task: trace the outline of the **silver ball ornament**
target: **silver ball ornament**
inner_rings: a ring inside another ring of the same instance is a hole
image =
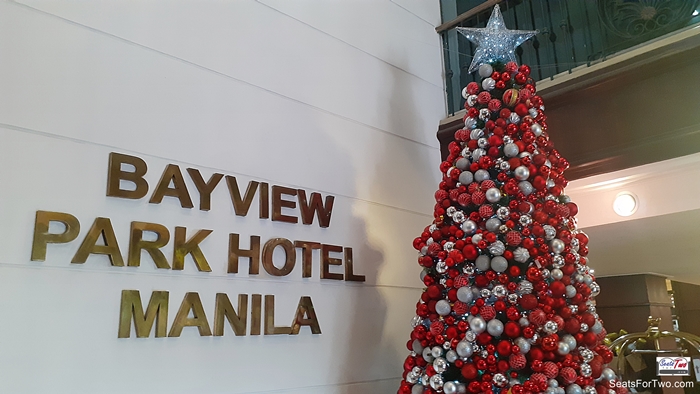
[[[552,279],[559,280],[563,278],[563,273],[560,269],[556,268],[550,271],[550,276],[551,274]]]
[[[616,376],[613,370],[609,368],[604,368],[601,374],[601,378],[604,380],[610,381],[616,379]]]
[[[443,358],[441,357],[437,357],[433,362],[433,367],[437,373],[441,373],[445,371],[447,369],[448,365],[447,361]]]
[[[567,343],[562,341],[560,342],[558,342],[557,353],[561,355],[568,355],[571,349]]]
[[[517,145],[513,143],[508,143],[503,146],[503,151],[506,157],[515,157],[520,153],[519,149]]]
[[[458,358],[459,360],[459,356],[455,350],[448,350],[445,356],[445,359],[450,363],[454,363]]]
[[[494,89],[496,84],[495,80],[489,77],[486,77],[482,82],[482,88],[487,91],[490,91]]]
[[[457,394],[457,386],[454,382],[450,381],[444,383],[443,390],[444,394]]]
[[[481,182],[490,179],[490,175],[488,171],[484,169],[479,169],[474,173],[474,177],[476,181]]]
[[[471,288],[467,287],[460,287],[457,291],[457,297],[459,301],[469,304],[473,299],[473,294]]]
[[[443,379],[441,374],[434,374],[430,379],[430,385],[433,389],[438,390],[442,389],[443,383]],[[581,393],[577,393],[575,394],[579,394]]]
[[[493,218],[488,219],[485,224],[486,229],[491,232],[496,232],[501,225],[503,223],[497,218],[493,217]]]
[[[463,340],[458,343],[455,350],[458,355],[463,358],[470,357],[473,353],[473,348],[472,344],[468,342]]]
[[[501,273],[507,270],[508,266],[508,260],[501,256],[496,256],[491,260],[490,264],[491,268],[495,271],[499,273]]]
[[[475,267],[479,270],[483,272],[487,271],[489,269],[490,265],[490,257],[487,255],[480,255],[476,258],[475,263]]]
[[[566,387],[566,394],[583,394],[582,388],[577,384],[572,384]]]
[[[464,185],[468,185],[473,182],[474,176],[473,178],[473,174],[469,171],[464,171],[460,173],[459,178],[459,182],[463,184]],[[466,166],[468,167],[470,162],[466,159],[462,158],[463,159],[459,159],[457,163],[459,164],[460,160],[462,160],[467,163]]]
[[[550,243],[550,249],[551,247],[553,253],[557,254],[561,254],[564,250],[566,246],[564,242],[564,241],[554,238]]]
[[[442,348],[438,346],[434,346],[431,350],[431,355],[435,358],[441,357],[443,353],[443,349]]]
[[[486,323],[483,318],[477,316],[472,319],[469,323],[470,329],[477,334],[479,334],[485,331],[486,329]]]
[[[424,392],[424,386],[419,384],[417,384],[412,387],[411,394],[423,394]]]
[[[495,241],[495,242],[488,246],[489,251],[492,255],[497,256],[498,256],[502,255],[505,251],[505,245],[500,241]]]
[[[451,307],[449,301],[445,300],[439,300],[435,305],[435,309],[437,313],[441,316],[445,316],[450,314],[451,310]]]
[[[522,337],[518,337],[514,342],[519,347],[520,351],[520,353],[525,354],[529,352],[531,348],[531,344],[526,339]]]
[[[530,195],[534,190],[534,188],[530,182],[526,181],[523,181],[519,182],[518,187],[521,192],[526,195]]]
[[[501,198],[501,191],[497,188],[493,187],[495,188],[489,188],[485,193],[486,200],[491,203],[495,203],[499,201]]]
[[[493,68],[490,64],[486,63],[483,64],[478,67],[478,73],[480,77],[484,78],[489,77],[493,74]]]
[[[493,319],[488,322],[487,326],[487,330],[489,334],[495,337],[496,337],[500,336],[503,332],[504,326],[502,322],[497,319]]]
[[[461,228],[463,232],[467,235],[471,235],[475,233],[478,228],[477,224],[474,222],[470,220],[466,220],[466,221],[462,223]]]
[[[528,179],[530,175],[530,172],[528,168],[524,166],[519,166],[515,168],[514,173],[515,178],[520,181],[523,181]]]

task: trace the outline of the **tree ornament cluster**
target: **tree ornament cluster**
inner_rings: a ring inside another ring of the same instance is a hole
[[[421,278],[426,287],[417,305],[403,373],[399,394],[468,393],[503,394],[610,394],[616,375],[606,366],[613,358],[613,352],[603,344],[606,333],[593,301],[600,289],[588,264],[588,237],[576,227],[577,206],[563,193],[568,180],[562,174],[570,165],[554,147],[548,136],[543,101],[537,94],[528,65],[506,64],[482,64],[478,70],[482,83],[471,82],[464,89],[465,107],[464,128],[455,133],[455,141],[449,145],[449,156],[440,166],[443,177],[435,196],[434,222],[412,244],[419,252],[418,262],[423,268]],[[624,394],[626,390],[617,388],[616,393]]]

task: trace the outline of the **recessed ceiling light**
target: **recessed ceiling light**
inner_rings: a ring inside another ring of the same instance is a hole
[[[629,192],[620,192],[616,197],[613,203],[613,208],[616,214],[624,217],[629,216],[635,213],[637,209],[638,205],[638,201],[636,196]]]
[[[698,16],[700,13],[700,11],[696,10],[694,10],[692,14],[692,16]]]

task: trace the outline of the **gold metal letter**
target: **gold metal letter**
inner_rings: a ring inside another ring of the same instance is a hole
[[[246,336],[247,319],[248,294],[238,294],[238,314],[234,309],[227,295],[223,293],[217,293],[216,295],[214,325],[214,336],[224,336],[224,317],[227,319],[233,331],[236,336]]]
[[[272,185],[272,209],[273,207],[272,218],[273,221],[279,221],[291,223],[298,223],[298,218],[294,216],[284,215],[282,213],[282,208],[290,208],[292,209],[296,207],[296,202],[294,201],[282,199],[282,194],[292,196],[296,196],[298,190],[290,188],[276,185]]]
[[[259,216],[261,219],[265,219],[269,218],[269,184],[264,182],[260,183],[259,200]]]
[[[198,169],[190,168],[186,169],[200,194],[200,210],[209,212],[211,204],[211,194],[222,178],[224,174],[214,173],[206,183]]]
[[[308,326],[311,330],[313,334],[321,334],[321,330],[310,296],[301,296],[295,316],[292,324],[291,335],[295,335],[299,334],[301,326]]]
[[[342,265],[342,260],[337,258],[333,258],[329,256],[329,252],[339,253],[343,252],[343,248],[341,246],[322,244],[321,247],[321,279],[343,280],[343,274],[331,273],[329,269],[330,265]]]
[[[107,185],[107,196],[131,199],[139,199],[145,196],[148,191],[148,183],[143,177],[147,171],[147,166],[145,161],[137,157],[111,152],[109,156],[108,178]],[[135,186],[135,190],[125,190],[120,188],[120,180],[131,181]],[[122,164],[129,164],[134,166],[134,172],[123,171],[121,168]]]
[[[211,272],[211,269],[199,245],[213,230],[200,230],[188,240],[185,243],[186,233],[186,227],[175,227],[173,259],[172,268],[174,270],[184,270],[184,260],[186,255],[190,254],[199,271],[207,272]]]
[[[244,197],[241,197],[239,188],[235,177],[231,176],[226,176],[226,180],[236,216],[246,216],[248,212],[258,186],[258,181],[249,181]]]
[[[140,222],[131,222],[131,229],[130,242],[128,256],[128,266],[140,266],[141,253],[142,249],[149,253],[157,268],[162,268],[169,269],[170,267],[163,253],[159,248],[163,247],[169,242],[170,236],[167,228],[159,224]],[[143,231],[148,231],[156,233],[157,237],[156,241],[143,241]]]
[[[321,248],[321,244],[317,242],[303,241],[295,241],[295,246],[298,248],[302,248],[302,278],[308,278],[312,276],[312,272],[313,250]]]
[[[353,261],[352,248],[348,247],[344,247],[344,255],[345,277],[345,281],[350,281],[365,282],[366,278],[364,275],[355,275],[353,272]]]
[[[178,198],[182,207],[185,208],[194,208],[193,204],[185,183],[184,178],[180,170],[179,166],[173,164],[169,164],[164,171],[160,180],[149,201],[149,203],[158,204],[162,202],[164,196],[169,196]],[[173,188],[169,188],[171,181],[173,184]]]
[[[183,328],[187,326],[197,326],[200,336],[211,336],[212,334],[211,330],[207,321],[205,313],[198,293],[194,292],[188,292],[185,296],[168,334],[169,337],[180,337]],[[193,317],[189,319],[190,310],[192,313]]]
[[[139,292],[138,290],[123,290],[121,298],[120,316],[119,323],[118,338],[129,338],[131,331],[130,323],[133,318],[137,338],[148,338],[154,323],[156,327],[155,332],[155,337],[165,337],[167,330],[168,305],[169,293],[166,291],[153,291],[145,315],[144,313]]]
[[[112,266],[124,266],[124,262],[118,244],[111,222],[109,218],[97,217],[91,227],[73,258],[71,262],[79,264],[85,263],[90,254],[101,254],[108,255]],[[105,245],[97,245],[97,239],[101,236]]]
[[[289,240],[282,238],[274,238],[267,241],[264,246],[262,254],[263,267],[268,274],[275,276],[286,276],[293,270],[296,260],[296,251],[293,244]],[[281,246],[285,254],[285,262],[283,267],[279,269],[274,265],[273,258],[274,251],[277,246]]]
[[[261,331],[261,312],[262,296],[259,294],[253,294],[251,304],[252,304],[251,317],[251,322],[250,335],[260,335]]]
[[[227,273],[238,273],[238,261],[240,257],[245,257],[249,258],[249,268],[248,275],[255,275],[259,274],[260,256],[260,236],[250,236],[250,250],[241,250],[239,244],[239,234],[231,233],[229,241],[228,268]]]
[[[274,295],[265,295],[265,326],[264,335],[287,335],[291,333],[291,327],[282,326],[278,327],[275,326],[274,317],[275,312],[274,299]]]
[[[31,261],[45,261],[48,243],[67,243],[72,241],[78,236],[80,229],[80,225],[78,220],[75,216],[65,213],[45,211],[37,211],[36,213],[31,256]],[[66,230],[61,233],[50,233],[49,228],[50,222],[59,222],[64,224]]]
[[[334,200],[334,196],[326,196],[324,205],[321,200],[321,195],[316,192],[311,193],[309,202],[307,204],[306,193],[303,189],[298,189],[298,198],[302,221],[304,225],[312,225],[315,211],[317,215],[320,227],[325,228],[329,227]]]

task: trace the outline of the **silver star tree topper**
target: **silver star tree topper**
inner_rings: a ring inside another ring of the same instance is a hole
[[[510,61],[516,62],[515,49],[524,42],[538,33],[538,31],[508,30],[505,25],[499,6],[496,5],[485,28],[473,28],[457,27],[457,30],[477,46],[474,56],[468,71],[470,73],[478,69],[480,65],[497,61],[509,62]]]

